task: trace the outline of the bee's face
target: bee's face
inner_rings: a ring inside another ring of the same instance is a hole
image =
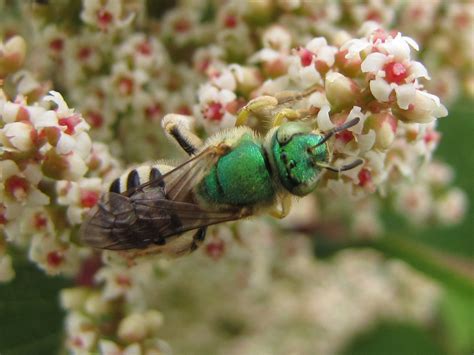
[[[299,123],[287,123],[279,127],[272,138],[271,149],[278,176],[283,186],[291,193],[299,196],[303,196],[314,190],[318,182],[321,171],[321,167],[316,164],[319,162],[327,162],[329,157],[326,143],[317,146],[323,140],[324,136],[315,133],[306,125]]]

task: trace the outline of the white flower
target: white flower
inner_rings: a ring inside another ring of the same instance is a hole
[[[266,29],[262,36],[262,43],[264,48],[272,49],[280,53],[289,53],[292,41],[291,35],[288,30],[284,27],[279,25],[273,25]]]
[[[413,103],[416,90],[419,86],[416,79],[423,77],[430,80],[426,68],[420,63],[404,58],[397,58],[397,54],[384,54],[379,52],[375,52],[368,55],[362,63],[361,68],[362,72],[371,74],[370,88],[372,93],[377,100],[381,102],[385,102],[389,101],[390,94],[395,90],[398,106],[402,109],[408,109],[409,105]]]
[[[461,190],[457,188],[452,188],[445,194],[436,200],[435,211],[436,216],[438,220],[442,223],[446,225],[450,225],[458,223],[462,220],[465,215],[466,211],[468,207],[468,200],[465,193]]]
[[[441,104],[438,97],[427,92],[419,90],[415,90],[414,94],[410,101],[413,103],[405,110],[401,110],[395,109],[394,111],[398,118],[406,122],[429,123],[438,118],[447,116],[448,113],[444,105]]]
[[[14,122],[10,123],[7,123],[4,127],[0,129],[0,142],[3,146],[2,148],[3,150],[26,152],[30,151],[34,147],[34,143],[36,138],[36,133],[32,125],[24,122]]]
[[[433,202],[432,197],[426,185],[419,184],[414,185],[404,185],[398,189],[396,199],[396,208],[401,214],[405,215],[414,223],[419,224],[425,222],[430,215]]]
[[[22,170],[11,160],[4,160],[0,162],[0,194],[2,202],[6,205],[7,213],[10,208],[16,209],[16,207],[25,206],[31,207],[44,205],[49,202],[49,197],[36,188],[39,181],[38,179],[41,175],[37,175],[38,167],[33,164],[29,164]]]
[[[90,25],[95,26],[104,31],[119,29],[130,25],[135,16],[135,13],[126,14],[122,6],[123,2],[122,1],[106,0],[105,1],[99,0],[83,0],[83,9],[80,15],[81,19],[86,23]]]
[[[69,243],[69,236],[67,235],[56,236],[47,234],[35,234],[31,241],[29,252],[29,259],[34,262],[47,273],[51,275],[56,275],[62,273],[70,276],[75,274],[78,270],[80,261],[78,248]]]
[[[122,319],[118,327],[118,335],[121,339],[130,343],[135,342],[139,342],[146,338],[148,333],[147,327],[146,320],[143,314],[139,313],[133,313]]]
[[[103,186],[100,178],[84,178],[77,182],[63,181],[58,181],[56,186],[58,197],[58,204],[67,206],[67,216],[70,224],[80,224],[84,218],[84,213],[94,206],[95,206],[99,199]]]
[[[231,104],[235,103],[236,96],[232,91],[225,89],[221,90],[209,84],[207,84],[200,87],[198,92],[200,117],[202,117],[202,122],[206,127],[212,131],[221,128],[234,127],[236,119],[235,110],[232,114],[229,109],[233,108]]]

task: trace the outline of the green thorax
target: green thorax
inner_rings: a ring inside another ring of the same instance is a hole
[[[197,193],[201,199],[211,204],[225,204],[235,206],[249,206],[261,203],[266,203],[272,201],[275,195],[275,192],[268,162],[261,144],[255,142],[250,134],[245,134],[232,150],[227,154],[219,159],[217,163],[204,178],[197,189]]]
[[[328,158],[328,152],[326,143],[317,146],[322,140],[324,136],[314,133],[306,132],[295,124],[288,124],[284,127],[280,128],[272,138],[271,149],[278,176],[283,186],[291,193],[295,195],[302,196],[307,194],[314,190],[316,186],[322,170],[317,164],[327,162]],[[301,129],[301,132],[295,133],[296,132]]]

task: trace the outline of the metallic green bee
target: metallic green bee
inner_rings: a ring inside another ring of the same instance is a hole
[[[191,157],[182,164],[175,167],[160,163],[150,166],[145,165],[127,172],[113,182],[108,192],[104,194],[96,207],[92,209],[81,229],[81,238],[84,243],[96,248],[115,250],[135,250],[135,256],[153,253],[162,253],[177,256],[196,250],[204,240],[208,226],[267,212],[282,219],[289,211],[292,196],[305,196],[315,189],[324,168],[337,172],[350,169],[362,163],[360,159],[337,169],[328,165],[330,160],[328,141],[334,134],[358,124],[358,118],[324,134],[314,131],[309,124],[298,122],[288,122],[271,129],[263,139],[248,127],[240,127],[220,132],[203,143],[183,124],[184,116],[171,114],[164,118],[164,128]],[[194,230],[193,234],[185,233]]]

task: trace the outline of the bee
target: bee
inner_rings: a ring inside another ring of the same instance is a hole
[[[131,252],[133,257],[154,253],[162,253],[173,256],[180,256],[196,250],[204,241],[208,226],[241,219],[268,212],[275,217],[282,218],[288,214],[293,196],[304,196],[315,190],[324,168],[336,172],[352,169],[362,163],[360,159],[339,168],[332,167],[328,141],[333,135],[357,124],[359,119],[354,119],[323,134],[314,130],[309,123],[289,121],[271,129],[263,138],[249,127],[243,126],[221,131],[203,143],[189,128],[189,116],[171,114],[164,117],[163,126],[165,130],[190,157],[177,167],[161,162],[132,169],[112,182],[108,192],[102,195],[98,203],[89,213],[81,227],[80,234],[83,243],[95,248]]]

